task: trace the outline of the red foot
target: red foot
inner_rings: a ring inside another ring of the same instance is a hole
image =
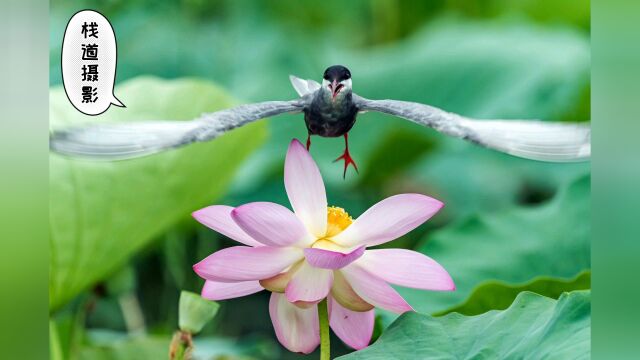
[[[353,166],[357,173],[359,173],[358,170],[356,163],[350,155],[348,150],[345,149],[345,153],[333,161],[336,162],[340,160],[344,160],[344,169],[343,178],[346,178],[346,173],[347,169],[350,164],[353,165]]]
[[[309,151],[311,143],[311,134],[308,134],[308,137],[306,143],[306,147],[307,151]]]
[[[353,165],[353,166],[357,173],[359,173],[356,163],[350,155],[349,149],[348,146],[348,134],[344,134],[345,142],[345,149],[343,155],[342,155],[333,161],[336,162],[340,160],[344,160],[344,169],[343,178],[346,178],[346,172],[350,164]]]

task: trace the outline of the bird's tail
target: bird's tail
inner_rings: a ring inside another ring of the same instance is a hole
[[[191,137],[186,136],[197,127],[198,123],[194,121],[145,121],[147,122],[103,124],[67,129],[53,132],[50,137],[50,149],[63,155],[90,158],[98,160],[122,160],[149,155],[193,141]]]

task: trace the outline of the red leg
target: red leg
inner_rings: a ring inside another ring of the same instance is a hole
[[[353,165],[353,166],[357,173],[358,173],[358,169],[356,164],[352,157],[350,155],[348,145],[348,133],[344,133],[345,145],[345,149],[343,155],[342,155],[335,160],[333,161],[335,162],[339,160],[344,160],[344,169],[343,178],[345,178],[347,169],[350,164]]]
[[[306,143],[306,147],[307,151],[309,151],[311,144],[311,135],[309,132],[308,137]]]

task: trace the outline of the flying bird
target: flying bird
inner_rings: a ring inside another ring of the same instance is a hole
[[[285,113],[304,113],[304,119],[308,130],[307,149],[311,146],[311,135],[326,137],[344,137],[345,151],[336,161],[344,159],[344,175],[351,164],[357,172],[357,166],[350,154],[348,144],[348,134],[360,113],[374,111],[396,116],[454,137],[461,138],[479,145],[523,158],[554,162],[564,162],[586,160],[590,157],[590,124],[549,122],[536,120],[479,120],[469,118],[420,103],[395,100],[370,100],[353,93],[351,73],[345,66],[334,65],[324,71],[322,83],[290,76],[290,80],[299,97],[288,101],[271,101],[242,105],[232,108],[202,115],[191,121],[150,121],[114,124],[98,124],[55,131],[50,136],[50,149],[61,154],[109,160],[120,160],[144,156],[196,142],[205,142],[216,138],[234,129],[255,121]]]

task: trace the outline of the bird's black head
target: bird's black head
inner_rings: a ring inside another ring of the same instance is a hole
[[[334,79],[337,83],[351,78],[351,74],[349,70],[345,67],[341,65],[334,65],[327,68],[324,73],[323,78],[331,83]]]
[[[345,67],[341,65],[335,65],[326,69],[323,76],[323,87],[326,86],[331,93],[331,97],[334,101],[341,92],[344,93],[343,89],[347,89],[346,93],[350,93],[351,89],[351,74],[349,70]]]

